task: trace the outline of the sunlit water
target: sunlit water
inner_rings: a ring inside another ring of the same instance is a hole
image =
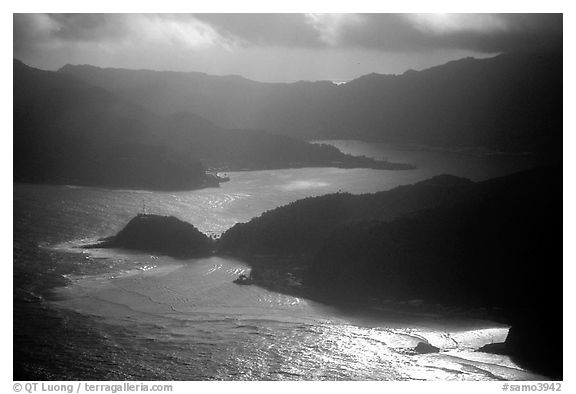
[[[406,171],[350,170],[325,168],[228,173],[231,181],[216,188],[185,192],[154,192],[58,186],[14,185],[14,208],[15,335],[17,371],[39,379],[162,379],[172,380],[300,379],[393,380],[416,379],[466,380],[529,379],[537,377],[518,368],[507,357],[473,352],[482,345],[506,339],[507,328],[490,322],[394,312],[394,308],[341,309],[255,287],[233,285],[232,280],[250,268],[244,262],[216,257],[196,260],[177,260],[160,256],[114,250],[81,251],[77,246],[117,232],[128,220],[143,209],[151,213],[176,216],[190,222],[206,233],[218,234],[238,222],[246,221],[265,211],[303,197],[342,191],[357,193],[374,192],[449,172],[479,180],[534,166],[533,158],[525,156],[485,156],[416,151],[396,150],[388,146],[367,145],[363,153],[378,157],[384,153],[392,160],[408,162],[419,157],[419,170]],[[408,351],[420,341],[426,341],[442,349],[439,354],[415,355]],[[343,150],[361,149],[358,142],[341,142]]]

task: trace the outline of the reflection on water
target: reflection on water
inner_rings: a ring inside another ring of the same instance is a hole
[[[470,357],[474,349],[484,344],[504,340],[507,332],[505,327],[486,328],[485,322],[459,320],[440,322],[435,318],[376,310],[364,315],[349,314],[328,306],[252,286],[236,286],[231,281],[248,268],[242,263],[220,258],[210,258],[183,263],[167,259],[157,269],[137,275],[125,275],[110,281],[95,277],[77,278],[72,286],[60,289],[57,306],[88,314],[104,323],[124,327],[127,337],[146,338],[159,353],[145,361],[150,369],[158,369],[168,348],[171,358],[189,362],[169,371],[173,379],[361,379],[396,380],[415,379],[474,380],[530,378],[507,359],[496,360],[490,355]],[[414,355],[410,350],[421,340],[442,348],[444,353],[432,355]],[[197,360],[209,354],[211,359],[198,366]]]
[[[76,187],[14,185],[14,247],[16,366],[37,379],[154,379],[158,380],[237,379],[530,379],[535,376],[521,371],[505,357],[472,352],[483,344],[503,340],[508,329],[490,323],[465,320],[439,320],[437,316],[402,314],[383,307],[365,311],[343,310],[252,286],[236,286],[232,280],[249,269],[244,263],[228,259],[216,258],[191,261],[178,261],[164,257],[107,250],[78,253],[77,246],[116,232],[145,206],[149,213],[175,216],[192,223],[205,232],[220,233],[238,222],[247,221],[265,211],[301,198],[339,191],[357,193],[373,192],[420,180],[446,171],[446,158],[434,164],[433,155],[445,156],[437,152],[424,161],[427,153],[394,151],[399,157],[388,156],[390,160],[408,162],[418,159],[419,169],[407,171],[322,168],[227,173],[232,180],[216,188],[185,192],[147,192]],[[490,156],[460,155],[455,173],[477,179],[480,168],[492,168],[488,174],[501,175],[514,168],[529,168],[533,163],[521,156],[515,165],[493,164]],[[408,350],[423,340],[441,348],[441,354],[413,355]]]
[[[282,189],[289,191],[299,190],[303,190],[316,189],[323,188],[329,186],[329,183],[325,182],[317,181],[311,181],[313,180],[305,181],[302,180],[298,181],[293,181],[279,187]]]

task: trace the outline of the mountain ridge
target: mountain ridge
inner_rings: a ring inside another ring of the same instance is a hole
[[[219,127],[202,117],[188,112],[174,113],[167,117],[154,114],[142,106],[105,89],[64,74],[36,69],[14,59],[14,123],[15,181],[104,186],[183,190],[217,186],[221,180],[216,175],[206,172],[207,167],[214,170],[269,169],[312,167],[370,168],[395,170],[410,169],[414,166],[347,155],[328,145],[311,144],[300,140],[259,130],[244,130],[239,132]]]
[[[302,139],[348,139],[400,143],[414,143],[436,146],[479,146],[504,151],[558,152],[562,125],[562,57],[554,54],[537,54],[517,53],[479,59],[465,58],[419,71],[412,71],[401,74],[367,74],[341,85],[325,82],[267,83],[245,79],[235,80],[200,73],[140,71],[121,69],[103,69],[96,67],[66,66],[58,71],[108,89],[122,97],[142,105],[156,113],[193,112],[222,127],[233,129],[258,129]]]

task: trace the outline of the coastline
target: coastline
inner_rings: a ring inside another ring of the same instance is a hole
[[[202,184],[198,185],[184,184],[177,186],[170,187],[157,185],[111,184],[88,182],[66,179],[60,180],[50,179],[37,181],[25,179],[13,179],[14,183],[37,185],[64,186],[73,188],[80,187],[109,190],[149,191],[154,192],[176,192],[200,190],[210,188],[218,188],[222,183],[229,182],[230,178],[226,173],[233,172],[252,172],[274,170],[294,170],[312,168],[362,169],[368,169],[388,171],[399,171],[414,170],[418,168],[415,165],[407,163],[400,163],[385,161],[380,161],[359,157],[361,159],[366,159],[372,162],[365,164],[340,162],[320,163],[294,163],[287,166],[257,166],[249,167],[225,166],[211,167],[207,172],[207,176]]]
[[[375,351],[396,354],[415,368],[409,375],[419,373],[424,379],[431,379],[424,371],[439,361],[453,363],[453,369],[444,371],[448,374],[457,373],[459,366],[469,365],[479,367],[478,374],[492,380],[546,380],[546,378],[521,369],[506,357],[475,353],[475,348],[505,338],[507,330],[506,326],[479,319],[455,315],[446,318],[404,309],[391,308],[359,308],[362,304],[334,305],[273,291],[260,286],[237,286],[231,282],[240,273],[247,272],[248,267],[246,261],[219,257],[212,257],[203,259],[195,259],[175,265],[162,265],[154,269],[105,281],[97,278],[80,278],[71,286],[58,291],[61,296],[57,306],[98,317],[109,323],[123,325],[122,318],[126,310],[156,322],[157,316],[166,316],[170,320],[195,321],[202,322],[202,314],[206,307],[205,302],[216,304],[224,322],[229,322],[236,333],[280,320],[285,324],[303,324],[310,328],[310,311],[314,311],[314,319],[334,318],[333,328],[337,331],[352,329],[363,333],[367,337],[355,339],[374,341]],[[439,354],[416,354],[412,351],[416,344],[423,341],[439,348]],[[212,300],[215,292],[232,301],[232,306]],[[265,303],[261,308],[255,309],[247,300],[258,300]],[[203,300],[199,306],[198,294],[205,294],[210,297]],[[193,318],[190,313],[197,310],[201,314]],[[220,278],[217,283],[211,283],[211,278]],[[176,299],[171,294],[179,294]]]
[[[349,297],[339,297],[333,293],[319,290],[305,284],[300,275],[305,269],[301,260],[294,258],[288,258],[270,255],[266,256],[238,256],[230,254],[216,254],[224,258],[238,259],[251,268],[252,285],[283,294],[307,299],[328,305],[345,309],[387,310],[410,315],[428,315],[440,318],[466,318],[492,321],[496,324],[509,327],[509,323],[502,309],[497,307],[491,308],[480,307],[472,308],[456,305],[444,305],[416,299],[397,299],[379,298],[371,296],[359,296],[353,299]]]

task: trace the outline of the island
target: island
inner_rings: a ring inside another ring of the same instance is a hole
[[[138,214],[116,235],[101,239],[98,243],[83,247],[87,249],[102,248],[117,248],[142,251],[160,254],[178,258],[204,257],[212,254],[214,250],[214,241],[191,224],[180,220],[172,216],[164,216],[149,214]]]
[[[269,289],[334,305],[379,305],[392,303],[411,305],[417,299],[420,311],[460,313],[511,325],[509,337],[499,351],[504,351],[521,366],[555,379],[562,378],[562,229],[561,166],[534,169],[482,182],[445,175],[387,191],[362,195],[340,193],[305,199],[271,210],[248,222],[236,224],[214,242],[191,225],[175,219],[152,215],[139,215],[115,236],[104,240],[97,247],[125,247],[177,256],[200,256],[214,253],[243,259],[252,268],[250,278],[239,278],[236,283],[258,285]]]

